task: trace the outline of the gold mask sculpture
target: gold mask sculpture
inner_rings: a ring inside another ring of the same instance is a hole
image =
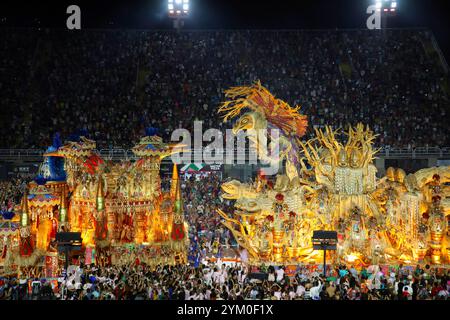
[[[339,166],[344,167],[348,166],[347,165],[347,155],[344,149],[341,149],[339,153]]]
[[[401,168],[397,168],[397,170],[395,172],[395,177],[396,181],[400,183],[404,183],[404,182],[406,175],[405,171],[402,169]]]
[[[360,152],[356,149],[353,149],[351,155],[350,164],[352,168],[356,168],[360,167],[360,160],[361,156]]]
[[[389,167],[386,171],[386,177],[387,177],[389,181],[394,182],[395,180],[395,169],[393,167]]]

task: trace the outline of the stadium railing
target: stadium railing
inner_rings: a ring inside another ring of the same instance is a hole
[[[411,148],[390,148],[386,147],[381,149],[376,156],[380,158],[401,158],[408,159],[437,157],[438,158],[450,158],[450,147],[418,147],[413,149]],[[0,161],[18,161],[22,160],[29,161],[41,161],[45,151],[41,149],[0,149]],[[122,160],[136,160],[137,158],[134,154],[131,149],[119,148],[115,148],[111,149],[103,149],[97,150],[98,152],[104,159],[117,161]],[[244,152],[238,152],[233,149],[233,159],[238,159],[238,157],[243,157],[244,159],[248,159],[249,155],[248,149]],[[195,151],[203,152],[205,150],[191,149],[190,155],[193,161],[194,160]],[[228,150],[217,150],[222,153],[224,156],[229,155]],[[250,154],[254,155],[254,151]]]

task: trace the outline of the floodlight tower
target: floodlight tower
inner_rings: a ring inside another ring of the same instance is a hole
[[[168,15],[172,20],[173,18],[173,24],[174,28],[178,30],[184,26],[184,19],[188,17],[190,11],[190,7],[189,0],[168,0]]]
[[[387,26],[387,21],[388,17],[396,16],[397,12],[397,7],[398,1],[396,0],[375,0],[375,4],[377,12],[379,12],[381,17],[381,28],[386,30]]]

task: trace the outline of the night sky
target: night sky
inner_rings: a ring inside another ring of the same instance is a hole
[[[185,22],[185,29],[301,29],[366,28],[366,8],[374,0],[299,0],[295,1],[281,0],[272,1],[238,0],[190,0],[191,12],[190,18]],[[67,16],[66,9],[69,4],[76,4],[80,6],[82,18],[82,28],[170,29],[173,23],[167,16],[167,0],[133,0],[123,1],[85,0],[21,1],[1,0],[0,5],[0,25],[18,27],[42,27],[65,28]],[[398,15],[388,21],[388,27],[428,27],[433,31],[448,60],[450,55],[449,34],[450,21],[445,1],[429,0],[398,0]]]

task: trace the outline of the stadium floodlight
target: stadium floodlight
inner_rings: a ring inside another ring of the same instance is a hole
[[[396,0],[375,0],[375,5],[377,12],[383,12],[383,13],[391,15],[396,13],[397,9],[398,1]]]
[[[178,19],[186,17],[189,13],[190,8],[189,4],[189,0],[168,0],[168,7],[169,17],[174,19]]]
[[[173,18],[173,24],[174,28],[179,29],[184,25],[184,19],[189,15],[190,11],[190,9],[189,0],[168,0],[168,15],[172,20]]]
[[[397,15],[398,4],[398,0],[372,0],[372,9],[374,5],[377,14],[379,15],[381,24],[380,27],[382,29],[387,29],[387,24],[390,17],[393,17]]]

